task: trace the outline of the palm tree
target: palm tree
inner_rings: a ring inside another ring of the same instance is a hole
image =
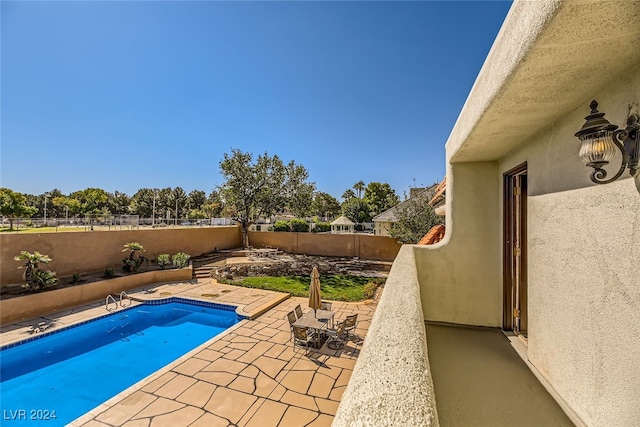
[[[360,198],[361,198],[362,193],[365,189],[366,188],[365,183],[361,180],[354,184],[353,189],[357,191],[357,197]]]
[[[346,190],[345,190],[341,197],[345,202],[355,197],[355,194],[352,189],[348,189]]]
[[[123,260],[124,265],[122,269],[126,272],[131,272],[135,271],[139,268],[142,263],[149,260],[139,253],[144,252],[144,249],[142,245],[136,242],[132,242],[124,245],[124,249],[121,251],[124,252],[129,251],[129,256]]]
[[[27,282],[23,286],[33,291],[38,290],[41,288],[51,286],[58,282],[55,273],[48,271],[41,271],[38,263],[47,264],[53,260],[46,255],[41,254],[37,251],[31,253],[27,251],[21,251],[21,254],[14,257],[14,260],[19,261],[25,261],[23,268],[24,268],[23,279]]]

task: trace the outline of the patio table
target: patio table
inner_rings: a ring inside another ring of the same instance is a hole
[[[318,334],[321,335],[323,330],[327,329],[329,321],[333,327],[333,320],[335,313],[332,311],[319,309],[314,312],[314,310],[310,310],[297,320],[293,324],[294,326],[301,327],[318,331]]]
[[[253,249],[252,252],[255,255],[259,257],[269,257],[276,254],[278,250],[279,249],[266,248],[263,248],[259,249]]]

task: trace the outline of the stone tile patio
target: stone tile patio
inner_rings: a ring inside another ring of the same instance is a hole
[[[239,304],[239,311],[253,318],[241,322],[229,330],[194,350],[76,420],[71,425],[78,426],[327,426],[331,424],[354,367],[376,306],[376,302],[348,303],[334,302],[332,310],[336,312],[336,319],[342,319],[350,314],[358,313],[357,339],[349,341],[342,350],[331,350],[325,344],[317,352],[292,347],[286,314],[298,304],[308,311],[306,298],[288,298],[274,292],[223,285],[207,280],[157,285],[148,293],[131,293],[134,297],[157,298],[176,296]],[[83,320],[105,310],[103,302],[50,316],[62,325]],[[30,327],[41,319],[3,327],[1,337],[3,344],[25,337]]]

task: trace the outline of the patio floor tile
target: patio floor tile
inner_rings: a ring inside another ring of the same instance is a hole
[[[222,386],[228,386],[236,377],[236,375],[224,372],[204,372],[202,371],[194,375],[195,378],[217,385]]]
[[[263,356],[261,356],[254,361],[253,365],[270,377],[275,378],[287,364],[284,361]]]
[[[157,399],[157,397],[141,391],[137,391],[126,398],[117,405],[110,408],[96,417],[96,420],[104,422],[110,425],[121,425],[128,420],[135,417],[136,414]]]
[[[170,399],[174,399],[197,382],[197,380],[193,378],[183,375],[178,375],[155,392],[154,394],[158,396]]]
[[[245,427],[255,427],[274,426],[278,424],[288,407],[287,405],[277,402],[266,400],[260,407],[247,423]]]
[[[154,401],[137,414],[134,419],[148,418],[176,411],[185,407],[187,405],[173,400],[160,397]]]
[[[255,396],[226,388],[218,387],[213,394],[211,398],[204,408],[207,411],[228,419],[232,423],[236,424],[249,409],[257,399]]]
[[[197,408],[188,406],[176,411],[155,417],[151,421],[150,427],[164,427],[187,426],[198,419],[204,414],[204,410]]]
[[[290,406],[285,413],[279,425],[284,426],[306,426],[317,418],[319,414],[317,412],[306,409],[300,408],[301,407]]]
[[[210,413],[206,413],[188,427],[225,427],[229,426],[229,421],[225,419]]]
[[[308,394],[314,396],[318,397],[327,398],[331,392],[334,385],[334,380],[331,378],[318,372],[313,376],[312,381],[308,390]]]
[[[320,350],[294,349],[286,314],[299,304],[307,311],[307,298],[291,298],[282,300],[280,296],[276,305],[253,320],[243,320],[234,327],[91,411],[73,422],[73,426],[93,427],[116,426],[141,427],[163,426],[216,427],[251,427],[330,426],[362,347],[362,341],[349,341],[342,350],[329,350],[325,344]],[[220,294],[213,301],[228,301],[240,306],[250,303],[264,306],[268,292],[248,290],[227,285],[217,285],[209,280],[176,284],[161,284],[151,298],[158,298],[162,292],[169,292],[173,295],[201,298],[203,294]],[[375,310],[376,304],[334,302],[333,307],[338,320],[352,313],[359,313],[357,334],[364,338]],[[77,318],[91,318],[104,313],[104,304],[89,305],[57,314],[56,321],[63,325]],[[3,327],[2,339],[22,336],[35,320]]]
[[[317,406],[313,397],[307,395],[302,393],[298,393],[290,390],[287,390],[284,395],[280,400],[282,402],[294,406],[301,408],[306,408],[315,412],[318,410]]]
[[[246,377],[241,376],[237,376],[233,382],[229,384],[229,388],[250,394],[254,394],[256,387],[254,379]]]
[[[208,361],[200,359],[194,357],[186,361],[175,368],[174,369],[175,372],[185,375],[190,376],[202,370],[205,366],[209,365]]]
[[[209,400],[215,390],[216,386],[212,384],[202,381],[198,381],[193,385],[177,397],[176,400],[183,403],[193,406],[199,407],[203,407]]]

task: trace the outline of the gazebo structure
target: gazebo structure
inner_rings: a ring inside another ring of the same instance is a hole
[[[331,224],[331,234],[354,234],[354,228],[355,224],[345,216],[341,216],[335,220]]]

